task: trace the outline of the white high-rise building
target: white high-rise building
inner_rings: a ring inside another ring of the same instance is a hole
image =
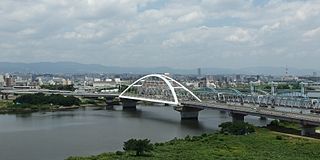
[[[4,86],[4,81],[5,83],[4,76],[3,75],[0,75],[0,87]]]

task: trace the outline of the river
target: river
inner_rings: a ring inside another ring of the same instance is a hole
[[[0,115],[0,160],[19,160],[23,159],[32,160],[61,160],[73,155],[76,156],[85,156],[97,154],[104,152],[120,150],[122,149],[123,142],[131,138],[146,138],[150,139],[154,142],[161,142],[170,140],[176,137],[184,137],[187,135],[199,135],[205,133],[211,133],[217,131],[220,123],[232,120],[227,113],[222,113],[212,110],[204,110],[200,112],[198,121],[181,121],[179,112],[174,111],[172,107],[168,106],[137,106],[137,111],[122,111],[122,106],[115,106],[113,110],[95,110],[92,108],[80,109],[73,111],[36,113],[25,115]],[[265,125],[268,121],[263,121],[256,117],[248,116],[244,119],[250,123],[257,125]]]

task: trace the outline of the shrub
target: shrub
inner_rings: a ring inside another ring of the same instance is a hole
[[[277,135],[276,138],[278,140],[283,140],[283,137],[281,135]]]
[[[188,134],[185,138],[186,141],[191,141],[192,139]]]
[[[219,125],[220,129],[221,128],[220,132],[225,134],[240,135],[246,135],[255,132],[254,126],[249,124],[245,122],[226,122]]]
[[[75,91],[75,89],[73,85],[43,85],[40,87],[44,89],[57,90],[62,90]]]
[[[116,151],[116,155],[122,155],[125,154],[121,151]]]
[[[207,137],[209,135],[205,133],[200,136],[202,137]]]
[[[280,124],[279,120],[274,120],[272,121],[271,121],[269,125],[272,126],[280,126]]]
[[[134,151],[136,152],[136,156],[139,156],[144,155],[144,152],[148,152],[153,150],[153,146],[150,142],[150,140],[146,139],[141,140],[141,139],[131,139],[129,140],[125,142],[124,141],[124,145],[123,149],[126,151]]]

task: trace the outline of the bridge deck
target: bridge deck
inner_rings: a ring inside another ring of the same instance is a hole
[[[205,109],[225,110],[243,114],[250,115],[258,116],[262,116],[275,119],[279,119],[293,121],[305,124],[316,125],[320,125],[320,115],[310,114],[304,114],[288,112],[276,110],[270,108],[260,107],[253,105],[246,104],[244,105],[234,103],[232,104],[228,103],[208,102],[184,102],[186,103],[182,103],[182,105],[194,106],[195,107]]]

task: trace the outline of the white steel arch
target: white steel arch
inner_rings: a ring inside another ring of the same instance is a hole
[[[185,87],[180,83],[168,76],[159,74],[149,74],[151,75],[147,75],[137,80],[124,90],[119,96],[119,98],[130,99],[137,100],[154,102],[161,103],[176,105],[178,105],[180,104],[176,93],[175,89],[182,89],[189,93],[190,94],[197,100],[201,102],[201,100],[188,89]],[[174,101],[160,100],[146,98],[136,97],[126,96],[124,95],[131,87],[135,85],[139,82],[145,79],[149,78],[150,77],[155,77],[159,78],[164,81],[169,88],[172,94],[173,98]],[[171,81],[177,85],[179,87],[174,87],[170,81]]]

